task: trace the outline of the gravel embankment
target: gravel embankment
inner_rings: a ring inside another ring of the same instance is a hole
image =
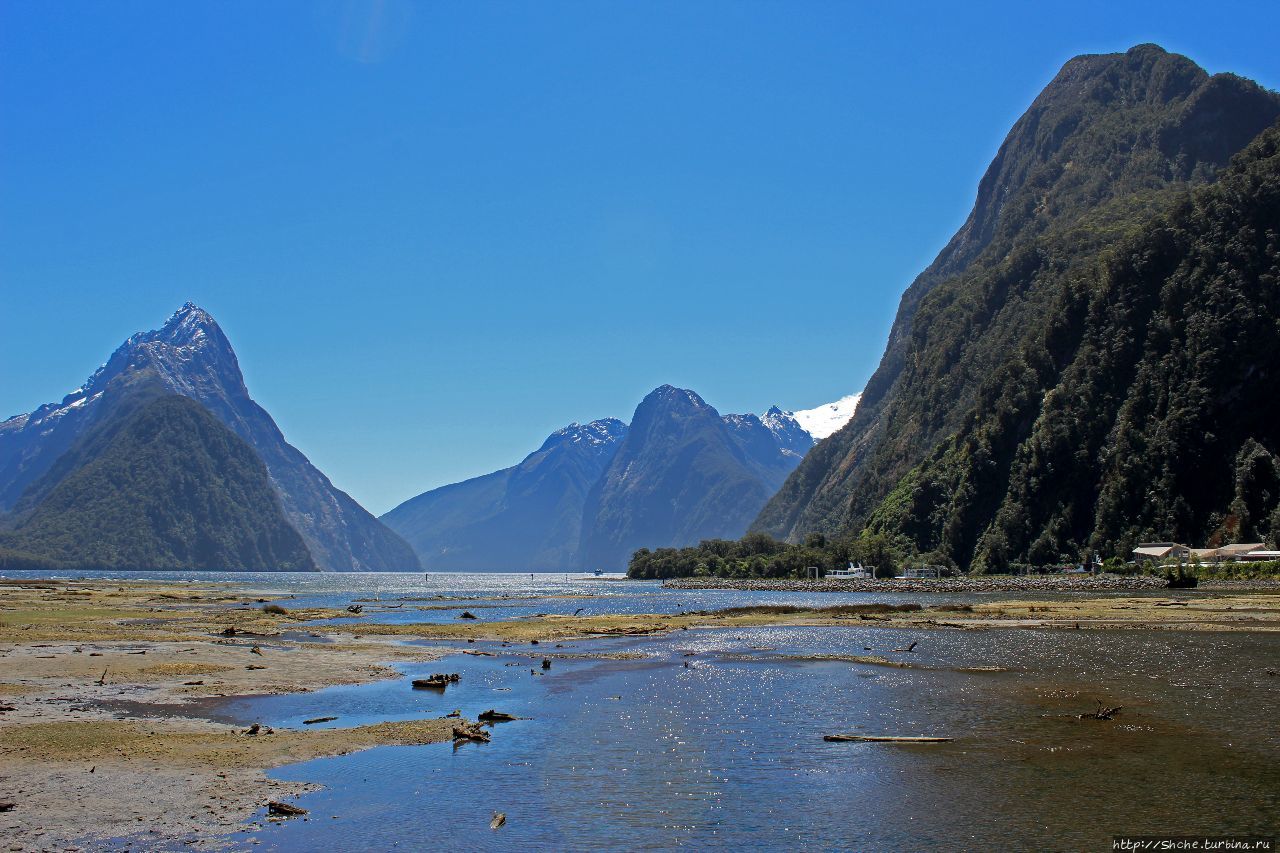
[[[663,587],[673,589],[724,589],[754,591],[820,592],[969,593],[1000,592],[1078,592],[1146,590],[1167,588],[1167,581],[1162,577],[1141,575],[1127,576],[1103,574],[1095,576],[987,576],[913,580],[905,579],[860,580],[852,579],[826,579],[818,581],[775,579],[676,578],[664,580]]]

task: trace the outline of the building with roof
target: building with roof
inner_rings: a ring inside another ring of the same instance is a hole
[[[1264,543],[1235,543],[1214,548],[1192,548],[1176,543],[1141,543],[1133,552],[1134,562],[1156,562],[1192,560],[1202,563],[1214,563],[1238,561],[1275,560],[1280,559],[1280,551],[1267,551]]]
[[[1188,546],[1177,543],[1167,542],[1160,543],[1141,543],[1133,550],[1133,559],[1135,563],[1152,562],[1162,562],[1166,560],[1175,560],[1188,559],[1191,555],[1191,550]]]

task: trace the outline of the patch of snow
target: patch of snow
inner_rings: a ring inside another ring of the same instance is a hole
[[[862,395],[859,393],[846,396],[837,401],[806,410],[801,410],[789,413],[816,441],[826,438],[840,429],[852,418]]]

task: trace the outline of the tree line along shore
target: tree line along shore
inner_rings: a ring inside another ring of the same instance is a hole
[[[811,534],[801,543],[787,543],[762,533],[751,533],[738,540],[709,539],[685,548],[641,548],[633,553],[627,568],[628,578],[641,579],[749,580],[810,582],[806,589],[813,588],[811,581],[855,563],[873,569],[876,580],[827,579],[825,583],[837,583],[842,591],[901,589],[899,572],[916,572],[927,567],[940,580],[957,585],[957,592],[1006,582],[1012,588],[1044,588],[1045,582],[1033,582],[1036,577],[1064,578],[1063,572],[1078,571],[1087,564],[1064,562],[1040,565],[1013,563],[1004,573],[962,574],[954,563],[936,555],[918,556],[886,534],[864,531],[855,537],[829,538],[821,534]],[[1207,562],[1179,560],[1128,562],[1116,556],[1091,567],[1108,576],[1126,578],[1113,588],[1159,587],[1174,579],[1189,584],[1199,581],[1263,581],[1280,578],[1280,561],[1232,562]],[[1112,582],[1098,582],[1100,590]],[[900,586],[880,587],[884,582]]]

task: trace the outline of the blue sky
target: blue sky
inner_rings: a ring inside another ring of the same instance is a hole
[[[156,327],[184,301],[194,300],[216,316],[237,349],[251,392],[276,418],[288,439],[370,510],[381,513],[413,493],[512,464],[567,421],[629,415],[645,392],[664,382],[693,388],[723,412],[809,407],[859,390],[876,365],[901,292],[966,217],[979,178],[1010,125],[1067,58],[1153,41],[1190,56],[1211,72],[1232,71],[1280,87],[1280,3],[829,3],[735,2],[411,3],[401,0],[0,3],[0,417],[29,410],[74,388],[132,331]]]

